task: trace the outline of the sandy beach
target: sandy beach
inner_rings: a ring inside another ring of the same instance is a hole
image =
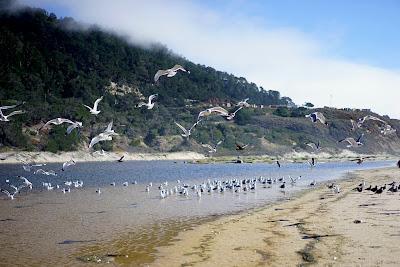
[[[300,266],[312,264],[320,266],[400,266],[399,254],[400,250],[400,207],[400,193],[385,192],[379,195],[366,191],[359,193],[351,190],[363,180],[368,184],[382,184],[400,180],[400,173],[397,168],[377,170],[361,171],[351,174],[350,178],[339,182],[342,192],[334,195],[324,184],[312,190],[303,193],[298,197],[278,204],[244,213],[220,218],[214,221],[205,223],[179,234],[174,242],[167,246],[159,248],[154,261],[150,266]],[[355,223],[357,219],[362,223]]]

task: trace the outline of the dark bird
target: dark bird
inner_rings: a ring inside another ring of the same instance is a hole
[[[124,156],[121,157],[121,158],[117,160],[119,162],[123,162]]]
[[[279,161],[277,159],[276,163],[279,168],[281,167],[281,165]]]
[[[284,181],[282,185],[280,185],[280,188],[284,189],[285,187],[285,183]]]
[[[380,194],[384,191],[384,187],[381,187],[375,191],[375,194]]]
[[[248,147],[249,144],[243,145],[239,145],[241,144],[236,143],[236,150],[239,150],[237,151],[242,150],[243,150],[247,147]]]
[[[375,187],[371,188],[372,193],[373,192],[376,192],[378,189],[377,184]]]

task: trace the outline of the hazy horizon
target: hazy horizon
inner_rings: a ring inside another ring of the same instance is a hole
[[[70,16],[80,22],[99,25],[106,30],[113,31],[128,37],[129,41],[142,45],[147,43],[160,42],[176,53],[196,63],[202,64],[243,77],[268,90],[277,90],[283,95],[292,98],[295,103],[311,102],[317,106],[327,106],[357,108],[369,108],[378,113],[400,119],[400,111],[396,107],[396,98],[400,97],[400,73],[398,64],[400,55],[395,48],[400,42],[400,38],[395,35],[395,31],[400,21],[394,14],[400,10],[400,5],[395,2],[385,1],[380,4],[370,1],[347,4],[343,1],[339,1],[325,7],[320,3],[315,5],[307,1],[297,4],[293,1],[284,1],[287,5],[269,1],[257,1],[249,3],[242,1],[169,1],[167,6],[161,1],[114,1],[112,5],[107,1],[21,0],[20,3],[43,8],[60,16]]]

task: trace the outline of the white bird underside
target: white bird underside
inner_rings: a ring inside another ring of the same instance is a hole
[[[156,82],[158,81],[160,77],[165,75],[170,78],[171,77],[175,76],[179,70],[184,72],[188,72],[189,73],[188,71],[184,69],[181,65],[176,65],[172,67],[172,68],[164,70],[158,70],[155,75],[154,78],[154,82]]]

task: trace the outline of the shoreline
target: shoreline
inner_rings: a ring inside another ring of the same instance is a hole
[[[393,180],[400,181],[400,173],[397,168],[385,168],[372,170],[351,172],[346,178],[339,180],[342,192],[334,195],[324,184],[313,190],[307,190],[289,200],[277,203],[251,211],[245,211],[240,214],[224,216],[213,221],[201,224],[189,230],[180,232],[173,242],[167,246],[159,247],[151,266],[162,266],[166,262],[171,266],[254,266],[258,265],[281,266],[290,266],[310,264],[326,265],[369,266],[383,265],[396,266],[400,265],[400,261],[396,256],[400,251],[396,244],[400,243],[400,221],[393,216],[400,216],[399,206],[400,202],[399,193],[392,194],[385,192],[377,196],[369,191],[360,193],[351,190],[363,180],[366,181],[367,185],[389,183]],[[359,225],[355,220],[360,220]]]
[[[225,163],[235,163],[238,158],[237,156],[225,156],[209,157],[200,153],[191,151],[146,153],[114,152],[108,152],[103,156],[90,153],[86,151],[76,151],[55,153],[47,152],[32,152],[12,150],[6,152],[0,153],[1,159],[0,164],[17,164],[23,161],[39,163],[63,163],[73,158],[77,162],[92,162],[117,161],[120,157],[124,156],[124,160],[131,161],[144,161],[165,160],[188,161],[191,163],[202,164]],[[319,162],[340,162],[354,160],[363,157],[367,157],[371,160],[393,160],[398,158],[396,156],[387,154],[357,154],[351,151],[345,150],[337,154],[322,153],[316,154],[305,152],[295,152],[286,154],[282,156],[260,155],[245,155],[240,157],[243,163],[274,163],[277,159],[282,163],[302,163],[306,162],[313,157],[317,158]]]

